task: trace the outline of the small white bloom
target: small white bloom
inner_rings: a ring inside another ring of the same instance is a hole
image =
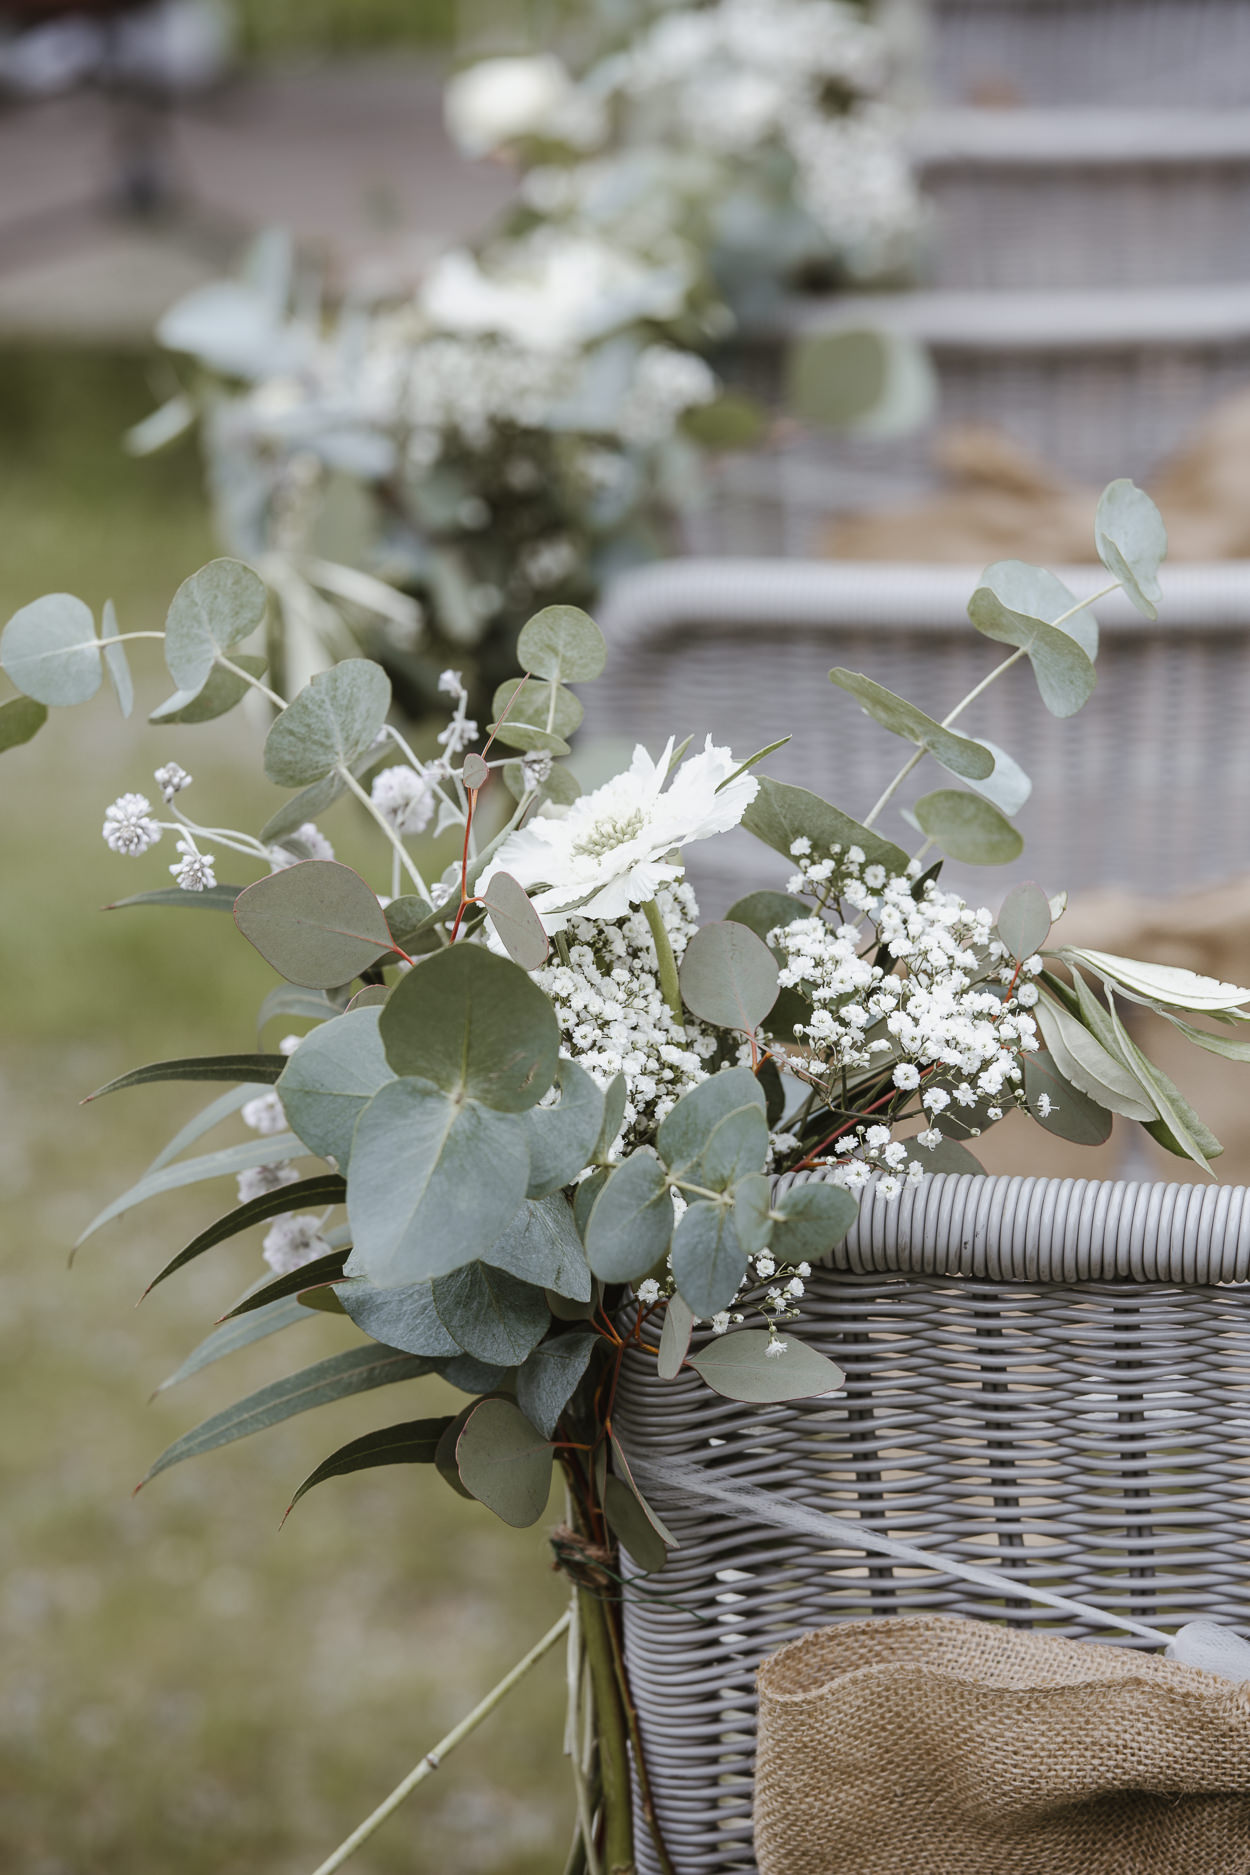
[[[1019,985],[1016,994],[1017,1000],[1024,1008],[1031,1008],[1037,1004],[1039,999],[1039,988],[1034,982],[1026,982]]]
[[[419,835],[426,829],[433,814],[435,803],[435,792],[422,774],[407,764],[399,764],[382,769],[374,778],[371,787],[371,800],[390,826],[401,835]]]
[[[320,1232],[317,1218],[310,1214],[288,1214],[277,1219],[263,1240],[263,1256],[277,1275],[285,1275],[328,1253],[330,1246]]]
[[[468,694],[464,685],[461,672],[448,668],[441,673],[438,683],[439,692],[448,695],[456,702],[464,701]]]
[[[809,837],[800,835],[792,841],[789,849],[791,856],[799,858],[811,855],[811,841]]]
[[[942,1112],[950,1103],[950,1094],[940,1087],[928,1087],[922,1095],[922,1104],[933,1113]]]
[[[895,1086],[902,1090],[911,1091],[919,1085],[920,1077],[918,1069],[912,1064],[904,1062],[897,1065],[893,1073],[893,1079]]]
[[[731,1319],[729,1310],[717,1311],[712,1317],[710,1325],[713,1333],[721,1336],[727,1332]]]
[[[445,751],[448,758],[453,758],[467,748],[478,738],[478,722],[463,716],[458,712],[437,736],[437,741]]]
[[[874,890],[878,890],[885,885],[887,876],[884,866],[877,864],[865,867],[863,876],[866,884]]]
[[[890,1173],[879,1178],[876,1187],[877,1195],[888,1202],[894,1200],[902,1190],[902,1182],[896,1177]]]
[[[266,1165],[248,1168],[237,1174],[238,1203],[242,1204],[299,1181],[299,1171],[291,1164]]]
[[[176,794],[190,785],[193,777],[176,762],[170,762],[154,771],[154,778],[165,802],[171,804]]]
[[[269,847],[268,858],[273,872],[284,870],[306,859],[333,860],[335,850],[313,821],[302,823],[285,840],[298,846],[301,851],[292,851],[287,843]]]
[[[891,1138],[890,1130],[887,1126],[876,1124],[868,1127],[865,1136],[865,1145],[871,1151],[879,1151],[888,1144]]]
[[[796,1276],[790,1280],[788,1287],[788,1292],[790,1296],[796,1299],[802,1297],[805,1293],[805,1285],[802,1279]]]
[[[1021,970],[1026,976],[1034,977],[1041,973],[1044,968],[1044,962],[1041,956],[1036,953],[1022,961]]]
[[[168,868],[179,887],[189,891],[203,891],[216,885],[216,876],[214,870],[215,859],[213,855],[198,853],[188,840],[179,839],[177,849],[182,857]]]
[[[280,1097],[272,1089],[246,1103],[240,1112],[244,1124],[264,1136],[280,1133],[286,1129],[287,1121]]]
[[[1048,1094],[1042,1093],[1036,1097],[1035,1105],[1038,1115],[1043,1119],[1048,1118],[1052,1112],[1056,1111],[1058,1103],[1054,1102]]]
[[[943,1134],[936,1126],[916,1134],[916,1143],[928,1150],[932,1150],[942,1143]]]
[[[986,1116],[989,1121],[994,1122],[1001,1120],[1003,1116],[1003,1109],[998,1106],[989,1106],[986,1111]]]
[[[787,1341],[774,1336],[769,1342],[764,1352],[767,1358],[779,1358],[785,1355],[788,1345]]]
[[[811,1265],[805,1261],[799,1263],[797,1267],[797,1273],[800,1278],[807,1279],[811,1274]]]
[[[767,1279],[775,1273],[776,1265],[774,1260],[770,1253],[762,1252],[757,1257],[755,1261],[756,1274],[762,1279]]]
[[[640,1302],[647,1306],[655,1304],[659,1299],[660,1292],[658,1281],[653,1278],[646,1278],[638,1286],[637,1295]]]
[[[102,832],[105,841],[113,852],[136,858],[160,840],[162,827],[151,817],[151,804],[145,796],[137,793],[127,793],[120,797],[106,809]]]

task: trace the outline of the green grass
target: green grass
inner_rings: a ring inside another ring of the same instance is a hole
[[[425,1472],[393,1470],[328,1483],[277,1528],[294,1486],[332,1447],[374,1426],[435,1411],[460,1398],[432,1379],[349,1402],[170,1472],[134,1499],[130,1489],[168,1440],[240,1394],[344,1344],[351,1331],[335,1320],[300,1325],[146,1405],[148,1395],[262,1267],[254,1240],[223,1246],[133,1311],[134,1299],[167,1256],[233,1198],[229,1184],[166,1197],[107,1227],[67,1270],[67,1248],[92,1214],[137,1174],[198,1098],[185,1090],[141,1089],[80,1109],[81,1096],[123,1068],[162,1056],[253,1045],[253,1014],[273,975],[218,916],[170,911],[101,912],[107,900],[166,880],[164,845],[138,862],[112,856],[98,836],[104,805],[173,754],[194,773],[205,817],[256,825],[254,733],[244,718],[181,732],[122,722],[103,694],[0,763],[0,1256],[6,1305],[0,1313],[0,1654],[0,1869],[34,1875],[305,1875],[554,1618],[564,1601],[538,1529],[512,1533]],[[115,439],[160,390],[147,359],[29,349],[0,351],[0,617],[46,589],[116,600],[124,628],[157,624],[177,582],[211,553],[193,450],[138,464],[120,455]],[[543,1875],[560,1864],[572,1814],[560,1748],[562,1667],[553,1657],[360,1856],[360,1875]],[[141,706],[165,694],[151,658],[135,660]],[[342,808],[330,832],[353,854],[364,836]]]

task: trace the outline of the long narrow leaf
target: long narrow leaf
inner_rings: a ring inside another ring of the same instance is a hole
[[[257,1016],[258,1037],[269,1021],[279,1015],[297,1019],[327,1020],[340,1013],[345,1005],[345,1001],[335,1001],[325,991],[306,988],[291,984],[280,984],[265,996]]]
[[[345,1180],[339,1174],[323,1174],[278,1188],[241,1204],[206,1228],[165,1265],[148,1286],[145,1295],[170,1275],[212,1247],[267,1219],[297,1210],[342,1202],[346,1192]]]
[[[240,886],[222,883],[201,891],[193,891],[178,887],[163,888],[134,895],[108,905],[106,909],[110,910],[145,905],[174,906],[191,909],[232,911],[235,900],[244,888]]]
[[[80,1235],[76,1249],[104,1225],[136,1205],[152,1197],[180,1187],[264,1164],[277,1164],[308,1155],[308,1148],[293,1134],[287,1133],[263,1138],[162,1167],[159,1171],[144,1177],[104,1208]]]
[[[434,1370],[436,1362],[368,1342],[315,1363],[293,1375],[266,1386],[216,1414],[170,1445],[155,1461],[137,1489],[176,1463],[201,1455],[324,1404],[397,1381],[420,1377]]]
[[[260,1083],[245,1083],[217,1097],[182,1127],[159,1152],[146,1169],[145,1177],[177,1158],[186,1147],[237,1111],[250,1100],[264,1093],[265,1089]]]
[[[322,1462],[301,1484],[293,1496],[286,1516],[313,1486],[329,1478],[361,1470],[396,1464],[433,1464],[440,1438],[454,1422],[452,1416],[401,1423],[369,1433],[344,1445]]]
[[[1193,1160],[1213,1176],[1208,1157],[1222,1153],[1222,1146],[1167,1076],[1148,1059],[1128,1034],[1116,1009],[1113,993],[1109,992],[1111,1019],[1122,1051],[1149,1090],[1160,1117],[1159,1121],[1149,1123],[1146,1130],[1166,1149]]]
[[[298,1322],[318,1319],[321,1312],[304,1306],[295,1295],[268,1304],[254,1313],[228,1320],[211,1332],[173,1373],[160,1383],[153,1397],[181,1383],[206,1367],[242,1348]]]
[[[286,1272],[267,1283],[260,1289],[246,1296],[219,1320],[224,1323],[262,1308],[271,1302],[337,1281],[342,1277],[348,1250],[344,1248],[330,1251],[291,1271]]]
[[[257,1053],[176,1059],[152,1064],[129,1072],[109,1082],[85,1098],[84,1104],[121,1089],[153,1083],[183,1081],[222,1081],[272,1084],[276,1082],[286,1064],[287,1057],[280,1054]]]

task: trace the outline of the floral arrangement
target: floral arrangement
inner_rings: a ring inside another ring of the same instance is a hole
[[[454,659],[478,701],[512,668],[519,625],[545,603],[590,604],[606,575],[657,550],[678,512],[703,498],[703,449],[746,446],[762,434],[764,415],[740,394],[725,393],[709,358],[738,322],[786,283],[859,275],[897,252],[914,220],[914,197],[887,108],[879,101],[889,67],[883,36],[843,0],[785,0],[784,19],[758,0],[715,0],[714,5],[644,8],[574,77],[555,55],[480,61],[449,84],[448,122],[465,152],[518,162],[521,200],[475,246],[444,253],[411,295],[325,306],[277,236],[261,242],[241,278],[195,289],[159,322],[160,343],[189,362],[184,389],[131,433],[131,448],[153,450],[199,419],[218,531],[226,551],[258,565],[275,595],[268,650],[274,675],[292,688],[335,659],[365,650],[383,662],[411,719],[435,709],[438,672]]]
[[[499,688],[484,736],[455,673],[443,674],[450,710],[437,758],[422,762],[390,718],[391,686],[378,663],[353,658],[315,676],[289,701],[260,675],[268,593],[252,568],[218,559],[176,593],[162,634],[128,634],[64,593],[25,605],[0,634],[0,664],[19,693],[0,707],[0,748],[36,734],[51,707],[86,702],[108,676],[128,711],[127,637],[161,636],[180,716],[219,713],[252,689],[272,706],[263,770],[292,797],[258,836],[195,819],[191,776],[174,761],[105,810],[102,835],[113,850],[173,876],[127,902],[218,909],[281,978],[258,1015],[300,1025],[275,1051],[161,1062],[127,1073],[100,1094],[172,1081],[225,1085],[85,1235],[157,1192],[234,1175],[238,1201],[176,1251],[154,1282],[260,1225],[267,1268],[174,1379],[323,1309],[344,1317],[344,1349],[220,1412],[169,1447],[148,1474],[345,1395],[438,1373],[468,1397],[458,1412],[389,1424],[334,1451],[294,1493],[367,1466],[420,1462],[518,1527],[542,1518],[556,1467],[569,1507],[552,1544],[575,1589],[573,1704],[591,1700],[596,1753],[576,1756],[581,1850],[588,1866],[630,1867],[630,1758],[647,1814],[645,1772],[620,1652],[614,1596],[639,1592],[665,1561],[669,1534],[636,1485],[612,1424],[623,1362],[648,1360],[735,1400],[775,1402],[837,1391],[840,1370],[803,1338],[804,1295],[821,1261],[854,1225],[865,1188],[886,1203],[936,1171],[976,1174],[975,1138],[1014,1108],[1070,1140],[1101,1141],[1119,1112],[1206,1168],[1220,1145],[1132,1036],[1131,1005],[1155,1008],[1202,1049],[1244,1061],[1250,990],[1051,941],[1064,899],[1018,884],[995,916],[940,887],[941,854],[1009,860],[1021,845],[1004,808],[1019,778],[1009,759],[954,725],[1002,671],[1027,658],[1047,709],[1071,716],[1094,687],[1098,629],[1091,607],[1045,570],[1005,561],[987,569],[968,607],[974,627],[1009,652],[942,723],[857,672],[830,675],[910,751],[897,779],[860,822],[805,789],[772,781],[722,747],[638,749],[624,772],[583,795],[563,762],[582,713],[573,688],[600,675],[606,647],[590,617],[571,606],[542,609],[519,634],[520,673]],[[1165,539],[1157,511],[1130,482],[1115,482],[1099,503],[1095,539],[1111,582],[1153,619]],[[772,880],[705,924],[682,868],[685,849],[740,824],[773,853]],[[375,826],[379,866],[373,883],[333,858],[316,818],[347,793]],[[924,842],[912,855],[878,827],[901,779],[926,756],[967,786],[939,786],[911,810]],[[427,880],[411,841],[433,823],[458,829],[459,859]],[[204,1132],[237,1114],[252,1137],[188,1157]],[[492,794],[505,806],[483,831]]]

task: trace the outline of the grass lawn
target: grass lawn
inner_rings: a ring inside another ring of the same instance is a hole
[[[148,1395],[260,1269],[258,1235],[220,1247],[133,1312],[134,1298],[168,1255],[233,1199],[232,1182],[171,1195],[105,1228],[67,1270],[67,1248],[94,1212],[138,1174],[167,1136],[206,1096],[158,1086],[80,1109],[79,1097],[124,1068],[164,1056],[254,1047],[253,1013],[273,974],[216,916],[169,911],[100,912],[107,900],[166,881],[164,845],[140,862],[117,859],[98,837],[104,806],[172,755],[193,771],[204,818],[255,826],[250,727],[241,716],[194,731],[122,723],[103,695],[0,762],[0,1160],[3,1411],[0,1415],[0,1869],[34,1875],[305,1875],[556,1616],[565,1600],[538,1529],[512,1533],[423,1470],[391,1470],[330,1482],[276,1528],[295,1484],[333,1447],[372,1427],[437,1411],[463,1399],[433,1379],[346,1403],[170,1472],[136,1499],[130,1489],[168,1440],[247,1390],[344,1345],[351,1331],[335,1320],[299,1325],[147,1404]],[[211,554],[193,451],[133,464],[116,447],[118,431],[149,407],[151,365],[141,357],[0,349],[0,619],[46,589],[115,600],[125,630],[158,624],[176,583]],[[356,1859],[363,1875],[544,1875],[561,1865],[572,1813],[560,1749],[563,1671],[555,1656]],[[135,658],[141,705],[166,693],[155,661]],[[326,828],[350,856],[364,836],[343,808]],[[241,1135],[231,1122],[208,1145]]]

